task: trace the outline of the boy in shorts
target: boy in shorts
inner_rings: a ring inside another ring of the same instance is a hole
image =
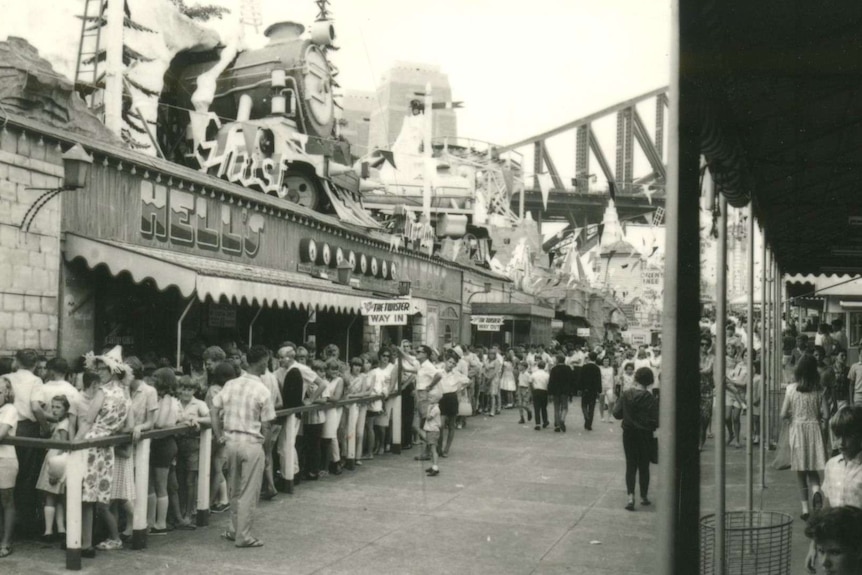
[[[440,472],[438,464],[438,446],[442,422],[441,411],[439,406],[439,402],[442,396],[442,392],[439,386],[434,386],[429,390],[428,397],[428,406],[427,413],[423,427],[423,440],[427,443],[431,456],[432,466],[426,470],[426,475],[430,477],[437,476]]]
[[[188,426],[192,432],[188,435],[181,435],[177,437],[177,477],[180,489],[180,507],[182,515],[181,522],[185,524],[193,524],[197,509],[197,481],[199,466],[200,439],[197,433],[201,423],[210,423],[210,416],[209,409],[205,403],[193,396],[198,389],[198,385],[190,376],[181,376],[178,381],[178,394],[181,408],[178,424]]]

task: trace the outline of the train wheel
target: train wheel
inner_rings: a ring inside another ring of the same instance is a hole
[[[317,181],[314,177],[301,173],[288,173],[285,179],[285,185],[287,192],[284,197],[289,201],[310,209],[315,210],[320,206],[322,198],[322,191]]]

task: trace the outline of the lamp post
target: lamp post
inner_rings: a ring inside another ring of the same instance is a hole
[[[62,155],[64,175],[62,186],[54,188],[25,188],[29,190],[44,190],[45,192],[30,206],[21,222],[20,229],[27,233],[38,213],[49,201],[64,191],[76,190],[86,187],[88,183],[90,168],[94,160],[80,144],[76,144]]]

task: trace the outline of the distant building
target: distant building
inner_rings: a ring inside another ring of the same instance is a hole
[[[433,102],[449,102],[453,99],[448,77],[439,66],[425,63],[396,62],[394,66],[384,74],[376,91],[376,101],[370,117],[370,129],[368,145],[371,149],[378,148],[389,149],[399,134],[404,119],[410,108],[410,101],[416,99],[422,101],[424,97],[416,94],[425,92],[426,84],[431,83]],[[457,135],[457,124],[455,111],[451,109],[442,109],[434,111],[433,138],[449,137],[454,139]]]
[[[374,92],[353,90],[346,90],[342,103],[343,109],[341,113],[342,124],[341,129],[341,135],[351,143],[351,154],[355,157],[363,157],[368,151],[371,114],[376,105]]]

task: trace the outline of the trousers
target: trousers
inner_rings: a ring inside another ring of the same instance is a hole
[[[254,539],[251,534],[253,519],[259,497],[264,468],[264,452],[262,444],[246,441],[228,439],[226,445],[226,454],[229,468],[228,483],[231,503],[230,516],[230,529],[235,535],[236,546],[243,546],[248,544]]]
[[[554,426],[558,428],[565,424],[565,419],[568,411],[569,399],[568,395],[564,394],[556,394],[553,399],[554,403]]]
[[[585,427],[588,430],[592,428],[593,421],[597,398],[595,392],[587,393],[586,391],[582,397],[581,404]]]
[[[535,414],[535,419],[536,425],[547,425],[548,423],[547,405],[548,401],[548,394],[546,390],[533,389],[533,399]]]
[[[648,493],[650,478],[649,444],[652,440],[652,432],[635,429],[623,429],[623,444],[626,461],[626,473],[625,480],[628,494],[634,494],[636,474],[638,476],[640,489],[640,496],[645,499]]]

